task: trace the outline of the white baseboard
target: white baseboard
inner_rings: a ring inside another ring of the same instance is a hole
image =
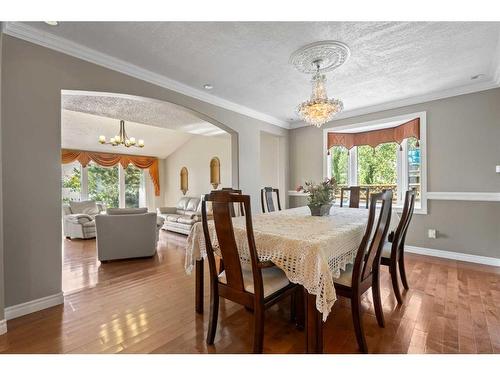
[[[0,336],[6,333],[7,331],[7,324],[5,319],[1,320],[0,321]]]
[[[467,254],[441,250],[433,249],[405,245],[405,249],[408,253],[412,253],[429,256],[443,258],[475,263],[488,265],[500,267],[500,258],[495,258],[483,256]]]
[[[5,319],[9,320],[38,311],[64,303],[64,297],[62,292],[23,303],[5,308]]]

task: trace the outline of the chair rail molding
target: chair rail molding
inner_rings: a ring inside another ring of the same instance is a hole
[[[0,320],[0,336],[6,333],[7,333],[7,324],[5,318],[4,320]]]
[[[444,200],[467,201],[493,201],[500,202],[500,192],[427,192],[427,198],[433,200]]]
[[[9,320],[25,315],[29,314],[64,303],[64,296],[62,292],[56,294],[25,302],[17,305],[11,306],[5,308],[5,320]]]

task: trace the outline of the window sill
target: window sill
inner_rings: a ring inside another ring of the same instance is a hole
[[[419,215],[427,215],[427,209],[425,208],[419,208],[415,207],[413,213]],[[402,205],[394,205],[393,208],[396,212],[397,214],[401,214],[403,207]]]
[[[415,207],[413,213],[419,215],[427,215],[428,213],[426,208],[416,207]],[[397,214],[401,214],[403,209],[403,205],[393,205],[393,209]],[[333,205],[338,207],[340,206],[339,202],[336,201]]]

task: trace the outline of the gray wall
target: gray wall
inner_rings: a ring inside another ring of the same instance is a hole
[[[495,173],[495,165],[500,164],[500,88],[477,93],[469,94],[336,121],[329,124],[327,128],[369,121],[422,111],[427,111],[427,191],[432,192],[500,192],[500,175]],[[428,215],[415,215],[407,239],[408,245],[500,258],[500,202],[444,201],[428,200]],[[289,145],[290,149],[290,186],[294,187],[302,183],[307,179],[318,180],[323,177],[323,131],[312,127],[304,127],[290,131]],[[427,228],[436,228],[441,235],[436,239],[427,239]]]
[[[237,133],[239,154],[235,156],[239,163],[239,186],[252,196],[254,210],[258,210],[260,183],[260,132],[265,131],[284,137],[288,144],[288,130],[283,129],[154,85],[81,60],[5,35],[3,40],[2,83],[2,144],[5,284],[5,305],[10,306],[61,292],[61,227],[60,154],[61,130],[60,93],[62,89],[112,92],[136,95],[164,100],[190,108],[223,124]]]
[[[4,241],[3,232],[3,209],[2,188],[2,184],[0,183],[0,321],[4,319],[4,309],[5,305],[4,300],[4,267],[3,246]],[[0,104],[0,182],[2,181],[2,150],[1,141],[3,137],[2,132],[2,109]],[[0,102],[1,104],[2,72],[2,49],[3,33],[0,32]]]

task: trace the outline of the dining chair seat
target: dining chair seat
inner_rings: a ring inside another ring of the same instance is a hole
[[[264,296],[266,298],[276,292],[290,285],[290,282],[283,271],[277,267],[262,268],[262,273]],[[250,265],[242,265],[242,272],[244,287],[245,291],[254,294],[254,283],[252,270]],[[225,270],[218,275],[219,282],[227,285],[226,275]]]
[[[341,272],[338,278],[334,278],[334,283],[343,285],[349,287],[353,286],[352,285],[352,280],[353,264],[348,264],[350,265],[347,265],[345,270]]]

